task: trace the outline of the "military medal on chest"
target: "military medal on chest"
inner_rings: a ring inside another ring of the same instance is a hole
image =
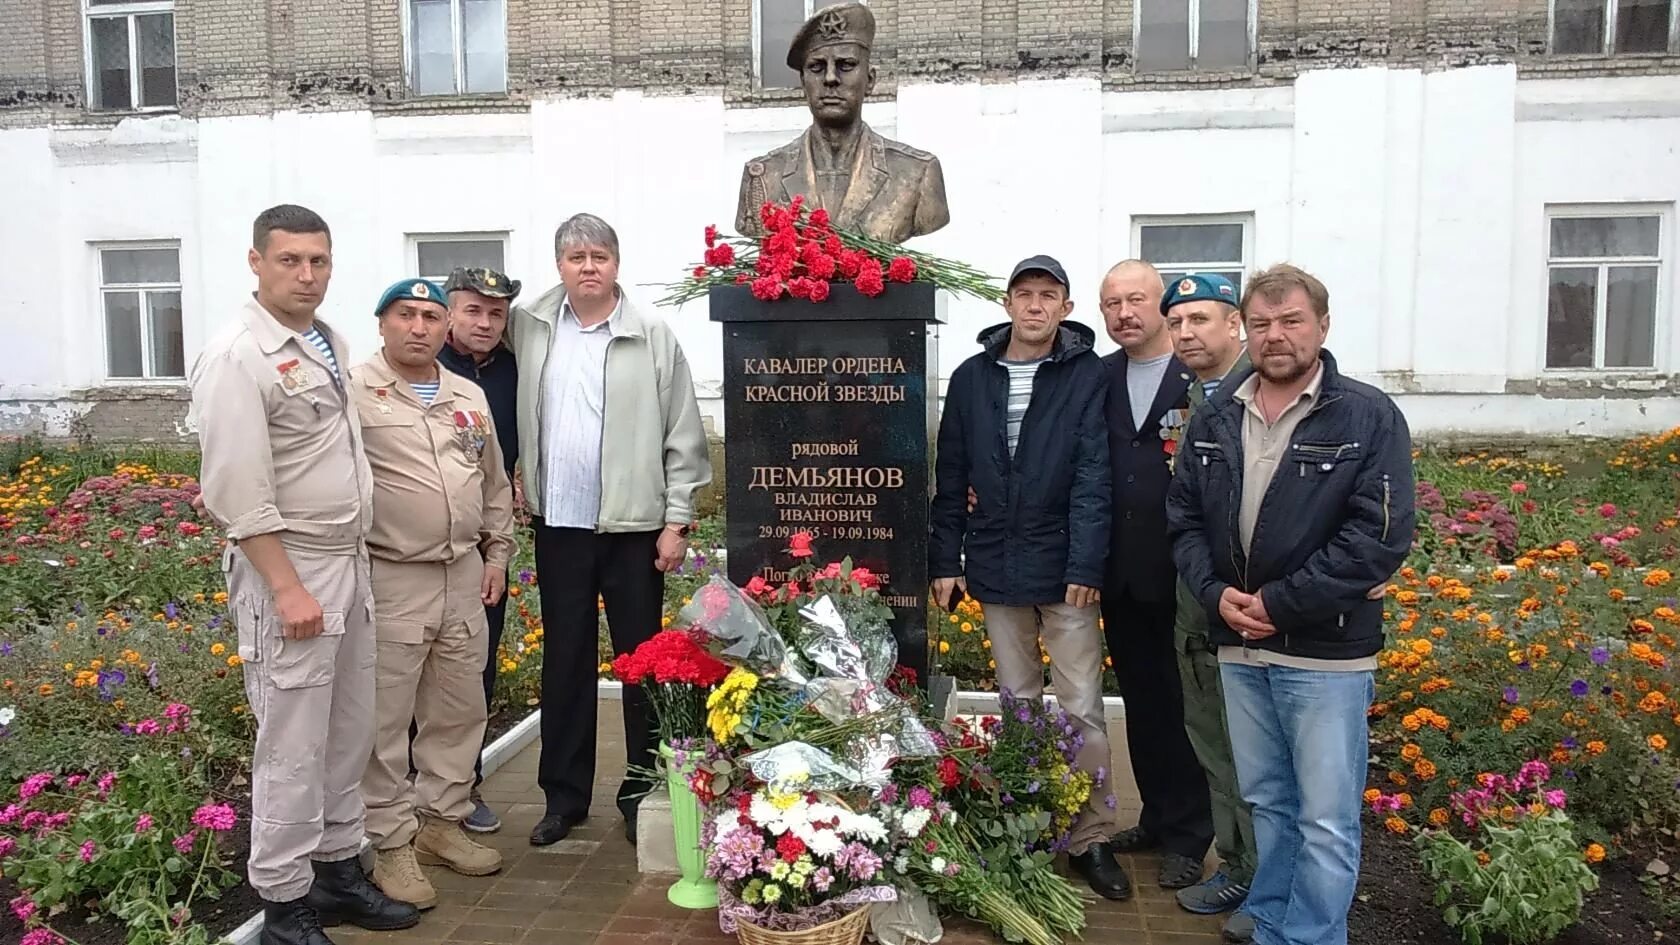
[[[477,462],[482,454],[485,444],[484,432],[486,421],[483,414],[477,410],[465,411],[458,410],[453,413],[457,438],[463,449],[473,461]]]
[[[312,379],[312,375],[299,359],[294,358],[277,365],[277,370],[280,376],[282,385],[287,391],[295,391],[308,386]]]
[[[389,400],[389,390],[386,388],[379,388],[375,390],[377,402],[377,411],[382,415],[390,415],[392,412],[392,407]]]

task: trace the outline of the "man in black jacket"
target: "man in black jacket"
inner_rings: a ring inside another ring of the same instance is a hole
[[[1201,880],[1204,856],[1214,837],[1209,787],[1186,731],[1182,689],[1174,650],[1175,582],[1165,511],[1175,436],[1188,420],[1188,395],[1194,374],[1175,356],[1161,307],[1164,286],[1157,270],[1146,261],[1128,260],[1115,265],[1103,279],[1099,298],[1107,331],[1122,350],[1104,358],[1110,379],[1107,409],[1110,460],[1114,484],[1113,522],[1102,606],[1106,641],[1124,703],[1128,753],[1143,805],[1138,824],[1113,838],[1120,852],[1161,849],[1160,887],[1186,888]]]
[[[1051,257],[1036,256],[1019,263],[1009,278],[1004,305],[1011,322],[986,329],[978,338],[985,349],[962,363],[951,376],[939,429],[929,554],[934,598],[950,610],[966,591],[983,606],[999,688],[1025,699],[1040,699],[1045,684],[1041,651],[1047,654],[1058,702],[1079,729],[1083,740],[1076,763],[1096,781],[1088,804],[1075,821],[1067,845],[1071,862],[1097,893],[1113,900],[1130,896],[1130,884],[1109,843],[1115,802],[1106,780],[1111,757],[1101,693],[1102,650],[1097,611],[1110,523],[1110,479],[1103,412],[1106,378],[1089,327],[1064,321],[1073,306],[1064,269]],[[976,497],[972,512],[967,507],[971,487]]]
[[[1252,809],[1258,863],[1248,897],[1238,913],[1254,920],[1253,941],[1266,945],[1344,945],[1360,860],[1362,795],[1368,758],[1366,713],[1374,693],[1375,658],[1383,644],[1383,602],[1367,593],[1401,566],[1414,538],[1413,473],[1408,425],[1395,403],[1380,391],[1342,376],[1323,342],[1329,327],[1328,292],[1320,281],[1296,267],[1281,264],[1254,277],[1243,292],[1242,308],[1254,373],[1228,394],[1219,392],[1190,420],[1167,507],[1176,563],[1187,586],[1209,615],[1211,641],[1219,647],[1221,678],[1239,784]]]
[[[513,353],[503,341],[509,308],[521,289],[520,282],[488,268],[456,268],[444,287],[450,311],[448,336],[438,356],[439,363],[482,387],[489,405],[498,443],[502,445],[504,470],[518,486],[513,472],[519,456],[516,415],[518,373]],[[498,665],[498,649],[504,626],[508,596],[504,594],[496,604],[485,607],[489,630],[487,662],[482,675],[487,706],[491,704]],[[466,830],[488,834],[501,828],[499,818],[484,802],[478,791],[482,781],[482,757],[475,765],[475,781],[472,793],[474,812],[461,823]]]

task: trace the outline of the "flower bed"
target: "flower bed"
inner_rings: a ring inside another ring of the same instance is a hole
[[[1387,865],[1398,848],[1412,855],[1410,880],[1434,883],[1409,847],[1423,831],[1448,831],[1474,855],[1489,852],[1488,840],[1465,823],[1451,796],[1478,787],[1481,775],[1514,777],[1531,761],[1548,766],[1540,798],[1561,790],[1572,850],[1602,878],[1601,889],[1586,892],[1582,928],[1602,926],[1593,904],[1611,896],[1637,899],[1618,916],[1652,915],[1680,899],[1669,875],[1644,870],[1651,861],[1674,862],[1680,718],[1675,681],[1680,476],[1680,430],[1578,452],[1573,469],[1502,456],[1419,454],[1420,531],[1413,558],[1389,590],[1389,639],[1372,716],[1375,798],[1368,845]],[[158,942],[183,942],[237,925],[255,906],[242,897],[246,758],[251,732],[219,570],[220,541],[191,510],[195,457],[157,452],[127,459],[85,450],[33,455],[33,447],[0,444],[0,751],[0,812],[35,774],[54,778],[0,833],[14,844],[0,859],[0,900],[19,896],[23,845],[89,884],[69,899],[30,878],[34,919],[96,942],[127,940],[129,916],[101,910],[97,901],[115,890],[108,866],[173,876],[156,838],[184,836],[198,808],[224,806],[243,819],[226,833],[200,828],[193,863],[212,847],[226,874],[209,867],[184,922],[172,907]],[[525,539],[512,586],[491,729],[509,727],[538,703],[542,645],[539,595]],[[983,615],[971,600],[952,615],[937,612],[941,666],[967,688],[991,688]],[[714,575],[721,520],[709,520],[694,541],[699,553],[666,582],[670,625]],[[822,574],[859,626],[882,619],[862,593],[873,576]],[[170,806],[151,803],[145,788],[166,776],[133,760],[154,755],[179,758]],[[798,613],[783,587],[753,589],[780,627]],[[1400,893],[1367,883],[1367,912]],[[13,909],[0,914],[0,938],[24,934]],[[153,902],[179,901],[192,886],[179,881]],[[602,635],[601,676],[612,680],[612,651]],[[973,748],[952,755],[961,764],[978,764]],[[1512,825],[1522,824],[1526,806],[1512,802]],[[99,798],[99,781],[113,772],[112,790]],[[930,791],[947,772],[928,770]]]

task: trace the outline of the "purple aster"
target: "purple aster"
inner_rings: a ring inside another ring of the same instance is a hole
[[[1589,693],[1590,688],[1587,682],[1581,679],[1576,679],[1571,683],[1570,690],[1573,696],[1578,697],[1584,697]]]
[[[1026,789],[1028,794],[1035,794],[1039,792],[1042,785],[1036,778],[1027,785]]]
[[[10,642],[4,641],[0,641],[0,656],[9,656],[13,653],[13,648]]]
[[[1561,745],[1566,749],[1572,750],[1578,747],[1578,741],[1572,736],[1567,736],[1561,741]]]
[[[164,611],[165,615],[169,620],[173,620],[177,619],[179,612],[177,605],[173,600],[165,604]]]
[[[528,569],[522,569],[518,575],[519,582],[523,584],[530,584],[534,579],[533,572]]]
[[[1608,685],[1601,686],[1601,694],[1606,696],[1611,695],[1613,691],[1612,687]]]
[[[1593,648],[1590,652],[1590,660],[1596,665],[1605,665],[1609,659],[1609,651],[1604,647],[1601,646]]]
[[[1506,686],[1503,692],[1504,701],[1511,704],[1515,704],[1519,701],[1520,695],[1516,686]]]
[[[737,828],[720,838],[715,845],[712,859],[719,878],[730,880],[740,879],[750,874],[764,848],[763,838],[759,831],[742,828]]]

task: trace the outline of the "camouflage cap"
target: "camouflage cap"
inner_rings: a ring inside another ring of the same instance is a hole
[[[798,73],[804,70],[806,57],[811,50],[838,44],[859,44],[867,50],[871,48],[876,30],[875,18],[869,7],[860,2],[849,2],[816,10],[806,21],[792,40],[787,57],[787,65]]]
[[[510,279],[504,274],[485,267],[459,267],[452,271],[443,289],[446,294],[461,290],[468,290],[489,298],[513,300],[521,291],[521,282]]]

